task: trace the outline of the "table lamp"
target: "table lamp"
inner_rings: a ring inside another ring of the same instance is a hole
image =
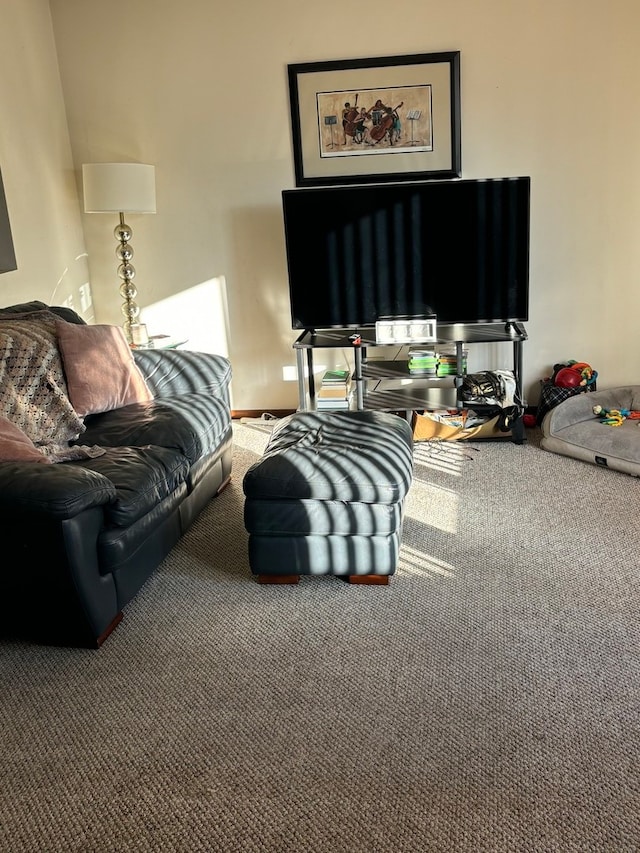
[[[130,243],[133,231],[125,222],[124,213],[156,213],[155,166],[133,163],[97,163],[82,165],[83,178],[84,210],[88,213],[119,213],[119,222],[113,233],[118,242],[116,256],[119,262],[117,273],[121,280],[120,293],[123,298],[122,310],[125,320],[123,327],[129,343],[140,343],[135,332],[139,326],[140,309],[136,302],[137,290],[133,283],[135,269],[131,262],[134,253]]]

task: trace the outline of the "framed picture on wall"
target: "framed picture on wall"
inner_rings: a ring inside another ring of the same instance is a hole
[[[296,187],[461,177],[460,80],[460,52],[450,52],[293,64],[288,66],[292,137]]]

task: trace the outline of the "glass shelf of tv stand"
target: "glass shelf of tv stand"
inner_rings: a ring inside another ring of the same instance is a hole
[[[384,360],[380,359],[364,360],[362,364],[362,400],[364,409],[388,411],[400,411],[431,410],[445,408],[454,408],[458,405],[456,383],[456,376],[415,375],[410,373],[406,358],[395,360]]]
[[[524,326],[518,322],[480,324],[438,324],[435,345],[455,345],[457,358],[457,376],[438,377],[428,376],[411,376],[404,360],[393,361],[367,360],[367,348],[394,346],[397,350],[401,343],[381,344],[376,341],[375,328],[357,329],[353,328],[318,330],[304,330],[293,344],[296,353],[300,410],[315,409],[315,389],[313,351],[321,348],[354,349],[354,375],[356,390],[355,409],[367,408],[391,411],[404,411],[455,407],[457,403],[457,387],[463,374],[463,346],[476,343],[513,342],[513,369],[521,396],[522,356],[522,343],[529,338]],[[379,382],[372,387],[371,380],[391,379],[404,378],[411,380],[403,387],[382,390]],[[356,343],[351,337],[357,333],[361,338]]]

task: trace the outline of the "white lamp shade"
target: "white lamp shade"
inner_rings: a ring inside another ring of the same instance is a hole
[[[132,163],[97,163],[82,165],[83,177],[84,209],[87,213],[103,212],[156,213],[155,167],[151,165]]]

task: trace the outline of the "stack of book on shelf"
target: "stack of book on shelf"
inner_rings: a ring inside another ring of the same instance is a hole
[[[350,409],[351,379],[349,370],[343,369],[326,370],[323,376],[321,385],[317,392],[316,399],[316,406],[318,410],[323,409]]]
[[[451,352],[441,351],[439,355],[437,373],[438,376],[448,376],[457,374],[457,357],[455,351]],[[462,366],[462,373],[467,373],[467,359],[468,351],[463,349]]]
[[[435,376],[437,372],[438,362],[438,357],[435,351],[431,349],[425,349],[411,348],[408,352],[409,359],[408,364],[409,374],[417,376],[426,375]]]

